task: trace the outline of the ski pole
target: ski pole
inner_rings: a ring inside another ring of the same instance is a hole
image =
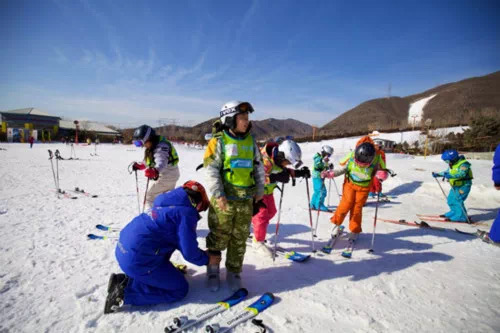
[[[320,210],[318,209],[316,221],[315,225],[314,232],[313,236],[316,237],[317,237],[317,231],[319,220],[320,214]]]
[[[60,154],[57,154],[56,159],[56,167],[57,183],[58,191],[60,191],[60,184],[59,175],[58,160],[59,160],[58,155]]]
[[[374,244],[376,227],[378,210],[380,196],[380,192],[378,192],[377,195],[377,199],[376,204],[374,221],[373,232],[372,236],[371,247],[368,251],[369,253],[373,253],[374,251]]]
[[[467,220],[467,223],[470,224],[472,223],[469,218],[465,209],[465,205],[463,201],[464,200],[461,200],[460,205],[461,209]],[[457,199],[461,198],[459,196],[459,195],[453,186],[452,187],[450,183],[451,189],[453,191],[456,198]]]
[[[137,170],[135,170],[136,189],[137,197],[138,207],[138,211],[139,215],[141,213],[140,204],[140,196],[138,183],[138,179]]]
[[[312,246],[312,250],[313,254],[315,252],[314,243],[314,236],[313,229],[312,214],[310,204],[310,195],[308,179],[310,178],[306,178],[307,200],[308,198],[307,205],[308,207],[310,224],[312,241],[311,246]]]
[[[52,159],[53,159],[52,151],[50,150],[48,150],[49,154],[49,159],[51,163],[51,167],[53,175],[55,185],[58,198],[59,198],[59,190],[57,184],[56,176],[55,173]]]
[[[142,213],[144,213],[146,201],[148,188],[149,184],[149,180],[150,180],[148,177],[146,185],[146,189],[144,195],[143,208]]]
[[[280,220],[282,204],[284,191],[284,183],[282,183],[280,198],[278,214],[276,227],[275,234],[274,248],[273,255],[273,263],[275,260],[277,249],[278,239],[278,235]]]
[[[330,200],[331,186],[332,178],[329,178],[328,194],[328,199],[327,203],[329,209],[330,207]]]
[[[438,185],[440,188],[442,192],[445,199],[446,202],[447,200],[447,196],[443,188],[439,182],[437,178],[434,178],[438,184]]]
[[[341,196],[338,189],[335,179],[333,177],[334,186],[335,184],[336,191],[338,195],[340,201]]]

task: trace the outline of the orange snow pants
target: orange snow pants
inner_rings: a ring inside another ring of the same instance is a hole
[[[349,230],[353,233],[360,233],[362,230],[361,226],[362,220],[362,209],[368,198],[370,187],[363,187],[354,184],[348,181],[346,181],[343,186],[342,198],[334,214],[330,219],[333,224],[340,225],[342,224],[347,214],[350,212]]]

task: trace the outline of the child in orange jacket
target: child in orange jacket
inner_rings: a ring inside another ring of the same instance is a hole
[[[385,169],[385,164],[380,155],[376,154],[376,150],[373,141],[368,135],[360,139],[357,143],[355,151],[348,154],[340,163],[344,168],[335,170],[328,176],[333,177],[345,174],[342,197],[341,201],[334,214],[330,219],[333,224],[340,225],[342,224],[347,214],[350,213],[349,229],[354,234],[359,234],[362,230],[361,226],[362,218],[362,209],[368,197],[371,184],[377,170],[381,169]]]

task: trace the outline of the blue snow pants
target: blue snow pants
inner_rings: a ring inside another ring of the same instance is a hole
[[[187,295],[189,287],[185,278],[181,272],[173,266],[173,265],[166,257],[164,263],[153,270],[143,274],[135,274],[126,270],[122,269],[129,278],[128,283],[124,291],[125,296],[124,300],[124,304],[139,305],[151,305],[163,303],[171,303],[182,299]]]
[[[489,237],[492,241],[496,242],[500,242],[500,209],[499,211],[496,218],[493,223],[489,233]]]
[[[326,187],[325,184],[324,179],[320,178],[312,178],[314,192],[311,199],[311,203],[310,204],[312,208],[317,209],[325,209],[326,211],[326,207],[324,203],[327,193]]]
[[[466,209],[464,205],[464,202],[467,198],[471,189],[471,184],[467,184],[460,186],[455,186],[451,188],[447,200],[447,202],[451,210],[444,215],[452,221],[459,222],[467,222],[467,216],[463,214],[465,210],[466,213]]]

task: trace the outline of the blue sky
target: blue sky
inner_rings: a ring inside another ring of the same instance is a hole
[[[0,110],[28,107],[36,107],[53,114],[75,119],[88,119],[126,126],[133,126],[144,123],[156,125],[160,119],[176,119],[180,123],[193,125],[217,115],[223,102],[235,99],[251,101],[256,111],[251,119],[294,118],[319,127],[347,110],[369,99],[387,96],[390,83],[392,96],[406,96],[445,83],[500,70],[500,23],[496,16],[499,11],[498,1],[297,1],[162,1],[68,1],[64,0],[40,1],[0,0]]]

